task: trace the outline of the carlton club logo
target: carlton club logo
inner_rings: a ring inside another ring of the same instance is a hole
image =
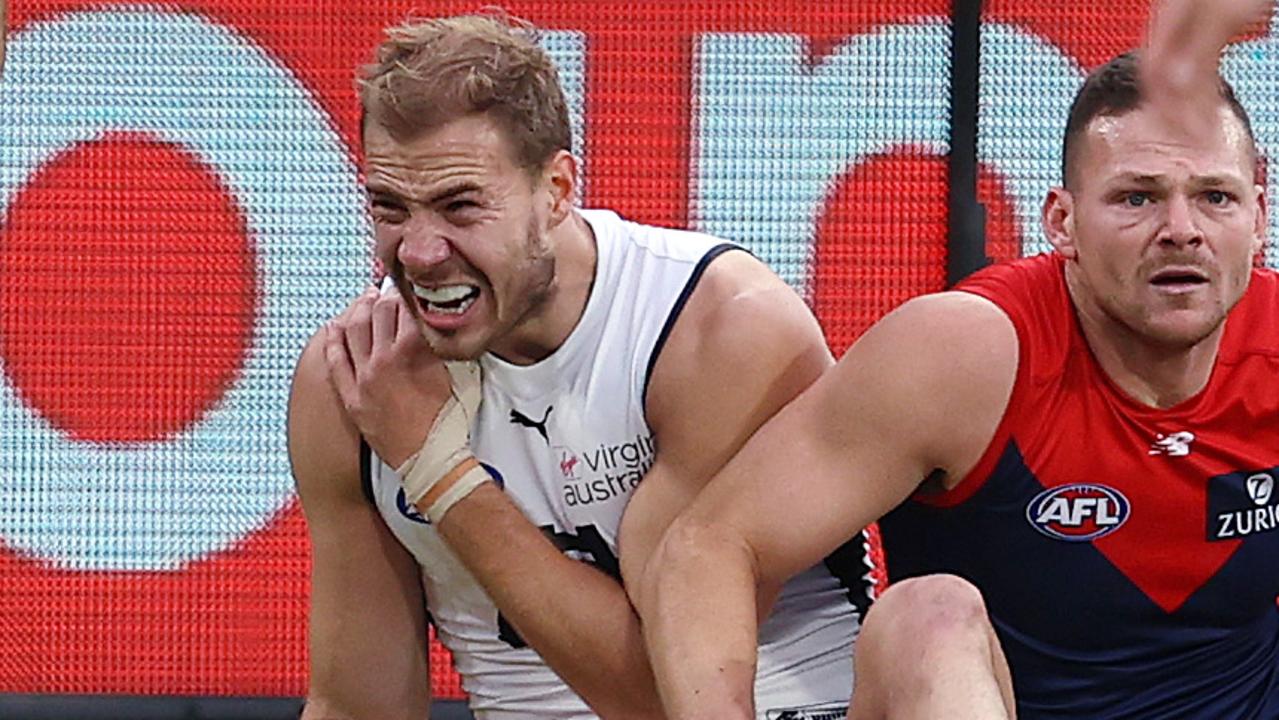
[[[1028,505],[1026,515],[1029,522],[1039,532],[1051,538],[1071,542],[1086,542],[1105,536],[1119,529],[1129,518],[1131,506],[1127,498],[1117,490],[1104,485],[1092,484],[1073,484],[1048,489],[1036,495]]]

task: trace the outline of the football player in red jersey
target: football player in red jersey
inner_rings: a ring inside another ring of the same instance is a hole
[[[1042,224],[1056,252],[985,269],[954,290],[911,300],[870,329],[827,374],[762,428],[673,525],[646,564],[622,563],[629,591],[639,609],[664,705],[671,718],[748,718],[757,624],[777,584],[882,515],[890,574],[899,581],[871,611],[859,643],[853,718],[1279,717],[1279,586],[1275,478],[1279,473],[1279,392],[1274,391],[1279,349],[1272,309],[1279,303],[1279,275],[1253,266],[1267,227],[1266,196],[1257,179],[1257,150],[1247,114],[1217,71],[1223,46],[1271,12],[1269,0],[1167,0],[1157,9],[1143,53],[1120,56],[1090,75],[1071,109],[1063,150],[1063,184],[1046,196]]]

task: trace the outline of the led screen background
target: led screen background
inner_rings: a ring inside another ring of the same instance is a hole
[[[0,618],[6,651],[0,661],[0,692],[288,696],[305,692],[308,545],[288,470],[284,431],[289,375],[307,338],[370,279],[370,244],[360,183],[355,70],[368,59],[383,27],[408,15],[474,11],[481,2],[225,1],[141,5],[27,0],[12,8],[9,55],[0,89]],[[560,64],[585,169],[584,201],[644,222],[691,226],[743,242],[811,301],[836,352],[901,300],[945,286],[952,3],[941,0],[618,2],[509,2],[510,11],[548,29],[543,42]],[[988,255],[1004,258],[1041,247],[1034,211],[1053,174],[1065,103],[1083,71],[1138,37],[1146,3],[1121,2],[1089,7],[991,0],[985,14],[978,195],[988,208]],[[1270,41],[1259,40],[1229,60],[1268,149],[1278,139]],[[457,697],[456,679],[437,661],[436,696]]]
[[[1145,0],[1121,0],[1087,7],[1073,3],[1037,2],[1033,0],[987,0],[984,4],[982,28],[981,93],[979,159],[1005,180],[1005,193],[1015,209],[1016,227],[1028,254],[1048,249],[1038,228],[1044,188],[1060,182],[1060,144],[1071,99],[1087,71],[1140,42],[1149,7]],[[1223,62],[1223,73],[1247,108],[1263,157],[1274,157],[1279,144],[1279,38],[1273,26],[1267,31],[1241,40],[1229,49]],[[1265,255],[1266,265],[1279,268],[1279,253],[1268,239]],[[1273,206],[1276,185],[1274,173],[1267,173],[1268,195]],[[1270,213],[1270,238],[1279,227],[1279,215]]]

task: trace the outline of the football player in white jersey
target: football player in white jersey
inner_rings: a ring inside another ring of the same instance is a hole
[[[619,533],[633,562],[641,562],[673,517],[763,422],[832,364],[820,328],[801,298],[755,258],[742,251],[705,254],[683,291],[654,302],[613,302],[617,253],[656,256],[641,236],[677,244],[669,232],[574,207],[580,167],[571,152],[567,111],[553,65],[521,24],[496,15],[416,21],[390,29],[362,83],[364,166],[378,254],[399,292],[368,291],[309,342],[294,376],[289,419],[290,456],[314,546],[307,718],[425,718],[430,700],[425,642],[428,610],[456,656],[478,717],[662,717],[637,618],[618,579],[568,555],[524,511],[535,494],[505,468],[478,469],[468,436],[472,405],[459,417],[444,360],[550,371],[546,384],[554,386],[565,346],[576,334],[624,320],[661,333],[655,344],[614,365],[595,365],[590,372],[626,374],[647,362],[638,393],[622,399],[616,413],[638,415],[651,434],[617,453],[656,451],[642,465],[642,483],[618,481],[543,498],[539,510],[560,517],[569,505],[631,499],[621,527],[598,527],[610,554]],[[796,632],[792,650],[815,643],[812,656],[776,667],[817,669],[773,678],[793,685],[780,712],[791,717],[827,717],[847,706],[857,614],[848,603],[854,591],[830,581],[791,603],[807,618],[826,616],[827,627]],[[581,713],[565,705],[554,687],[527,688],[540,674],[519,672],[503,656],[535,652],[581,704]],[[540,406],[511,416],[508,432],[551,446],[546,424],[561,417]],[[504,649],[467,635],[491,598],[511,646]],[[399,469],[405,487],[362,489],[361,473],[387,477],[379,468]],[[563,479],[572,476],[576,456],[559,449]],[[361,468],[361,437],[380,462]],[[433,474],[440,442],[447,442],[445,471]],[[610,379],[595,375],[583,381],[587,396]],[[662,255],[655,267],[692,268]],[[832,685],[820,680],[824,666],[841,678]],[[603,418],[579,419],[583,436]],[[611,341],[591,351],[614,352]]]

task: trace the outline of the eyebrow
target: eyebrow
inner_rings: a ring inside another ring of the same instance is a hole
[[[1124,173],[1114,178],[1112,182],[1118,184],[1159,185],[1164,176],[1151,174],[1135,173]],[[1200,187],[1221,187],[1237,184],[1237,180],[1223,175],[1197,175],[1191,177],[1191,183]]]
[[[1160,176],[1149,174],[1142,174],[1129,172],[1120,174],[1114,178],[1114,182],[1121,184],[1140,184],[1145,185],[1158,184],[1160,180]]]
[[[479,184],[468,180],[464,180],[445,187],[429,196],[428,204],[437,204],[458,196],[473,192],[478,192],[482,190]]]
[[[463,180],[448,185],[434,192],[427,197],[424,204],[433,205],[446,201],[457,196],[472,192],[479,192],[484,189],[478,184],[469,180]],[[366,184],[365,189],[367,194],[373,199],[401,201],[403,196],[391,189],[374,181]]]

